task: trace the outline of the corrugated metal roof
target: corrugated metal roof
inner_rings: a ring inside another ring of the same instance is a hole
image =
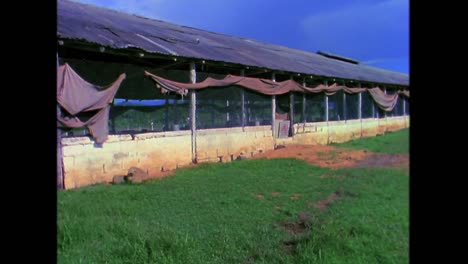
[[[409,75],[360,64],[355,64],[326,57],[318,54],[267,43],[245,38],[226,35],[141,17],[91,5],[62,0],[58,0],[58,21],[57,34],[59,38],[68,39],[83,39],[100,45],[123,49],[131,47],[140,48],[148,52],[157,53],[173,56],[180,56],[260,67],[276,70],[364,81],[404,85],[409,85]]]

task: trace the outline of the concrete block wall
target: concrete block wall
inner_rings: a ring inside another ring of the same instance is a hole
[[[137,134],[133,139],[130,135],[110,135],[107,141],[100,147],[95,146],[93,141],[86,137],[72,138],[63,138],[62,143],[63,149],[64,179],[66,189],[74,188],[102,182],[111,182],[114,175],[126,175],[130,167],[135,166],[144,170],[149,174],[163,170],[170,170],[179,166],[183,166],[191,163],[191,138],[190,131],[175,131],[169,132]]]
[[[191,131],[186,130],[165,132],[136,134],[133,138],[129,135],[110,135],[107,141],[101,146],[95,146],[94,142],[87,137],[62,138],[65,188],[70,189],[103,182],[111,182],[114,175],[126,175],[129,168],[133,166],[141,168],[149,174],[163,170],[170,170],[192,163],[191,144]],[[259,126],[255,127],[244,127],[197,130],[197,162],[219,162],[222,155],[222,161],[227,162],[243,153],[248,157],[274,148],[275,141],[272,135],[271,126]],[[338,142],[343,142],[362,137],[368,137],[383,134],[389,131],[395,131],[409,126],[409,117],[390,117],[379,119],[369,119],[355,120],[323,122],[299,124],[294,124],[295,136],[288,138],[276,139],[276,145],[300,144],[323,145]]]
[[[231,155],[234,159],[242,153],[247,156],[254,155],[262,151],[270,150],[274,148],[274,142],[271,130],[271,126],[258,126],[256,127],[246,127],[243,129],[240,127],[232,128],[210,129],[201,130],[197,131],[197,159],[199,162],[210,161],[218,161],[220,156],[223,156],[223,161],[231,161]]]

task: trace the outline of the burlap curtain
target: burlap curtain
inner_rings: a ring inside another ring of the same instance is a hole
[[[66,63],[58,68],[57,79],[57,106],[58,110],[57,123],[58,127],[76,128],[86,126],[97,143],[102,143],[107,139],[108,133],[108,122],[110,106],[117,91],[121,83],[126,77],[125,73],[121,74],[113,83],[104,87],[99,86],[89,83],[83,79]],[[92,111],[97,112],[86,121],[82,121],[77,115],[81,113]],[[60,106],[67,111],[68,113],[62,112]]]
[[[266,95],[281,95],[289,92],[312,93],[324,93],[329,96],[333,95],[337,92],[341,90],[349,94],[354,94],[369,91],[373,99],[380,108],[385,111],[392,111],[397,102],[399,94],[409,97],[409,91],[400,91],[392,95],[387,95],[378,87],[370,89],[364,88],[351,88],[343,85],[339,85],[335,83],[329,86],[321,84],[314,88],[303,86],[293,80],[288,80],[281,82],[274,82],[270,80],[242,76],[228,75],[223,79],[219,80],[210,77],[203,81],[196,84],[176,82],[160,77],[145,71],[145,74],[154,80],[156,84],[156,86],[166,92],[170,91],[184,95],[191,89],[196,90],[211,87],[222,87],[234,85],[240,86]]]

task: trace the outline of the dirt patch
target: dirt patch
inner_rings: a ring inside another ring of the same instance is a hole
[[[169,169],[162,167],[161,170],[153,170],[148,173],[149,174],[144,174],[141,176],[140,177],[140,181],[144,181],[156,179],[160,179],[165,177],[172,176],[175,174],[175,169]],[[178,168],[191,168],[196,167],[199,165],[197,164],[189,164],[185,165]]]
[[[275,197],[279,195],[281,193],[279,192],[272,192],[271,195],[273,197]]]
[[[405,167],[409,167],[409,162],[408,155],[398,154],[388,154],[376,153],[372,153],[369,155],[364,159],[356,161],[355,166],[356,167],[401,167],[401,168]]]
[[[294,236],[291,240],[286,240],[281,243],[281,250],[287,254],[293,255],[297,253],[297,245],[303,242],[305,242],[310,239],[310,234],[308,234],[312,228],[312,218],[307,212],[302,212],[297,215],[297,220],[293,222],[288,222],[282,221],[278,223],[290,234]]]
[[[175,174],[175,170],[170,170],[172,171],[166,171],[154,172],[144,176],[141,176],[140,181],[141,182],[154,179],[158,179],[174,175]]]
[[[289,233],[293,235],[298,235],[303,234],[307,232],[311,229],[312,221],[312,217],[308,214],[304,212],[302,212],[298,214],[297,219],[296,221],[280,221],[279,224],[281,226]]]
[[[255,197],[259,199],[263,199],[264,197],[264,195],[260,194],[255,194]]]
[[[321,200],[314,203],[314,207],[319,208],[317,209],[323,210],[329,206],[329,204],[330,204],[336,200],[341,196],[343,195],[343,192],[339,190],[338,190],[329,195],[326,199]]]
[[[310,233],[312,226],[312,218],[307,212],[302,212],[297,215],[297,220],[288,222],[284,221],[279,222],[280,226],[281,226],[290,234],[294,236],[292,239],[281,242],[281,250],[287,254],[293,255],[297,253],[297,247],[301,242],[305,242],[310,239]]]
[[[308,227],[304,224],[306,223],[298,222],[290,222],[280,221],[279,223],[287,232],[291,234],[296,235],[304,233],[308,230]]]
[[[326,145],[308,145],[292,144],[282,148],[267,151],[254,156],[253,159],[264,158],[295,158],[304,160],[310,164],[334,169],[348,167],[386,167],[409,168],[409,156],[404,154],[389,154],[375,153],[365,150],[355,150]]]
[[[284,241],[281,243],[281,247],[282,251],[286,253],[287,254],[292,255],[296,253],[296,250],[298,242],[296,241]]]
[[[295,200],[300,198],[302,196],[299,194],[293,194],[290,198],[290,199]]]

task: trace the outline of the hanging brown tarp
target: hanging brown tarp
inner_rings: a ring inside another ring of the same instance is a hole
[[[108,122],[110,106],[117,91],[121,83],[126,77],[125,73],[121,74],[113,83],[104,87],[91,84],[83,79],[66,63],[58,68],[57,79],[57,90],[58,114],[57,119],[58,123],[58,127],[63,127],[74,128],[86,126],[97,143],[102,143],[107,139],[108,131]],[[77,116],[78,114],[95,110],[95,114],[85,121],[81,121]],[[59,105],[68,112],[68,114],[61,111]]]
[[[393,94],[389,95],[390,94],[385,94],[380,88],[376,87],[377,88],[368,89],[369,93],[380,109],[381,109],[388,112],[388,111],[392,111],[397,102],[399,95],[398,93]]]
[[[155,75],[145,71],[146,75],[152,78],[163,92],[167,92],[169,91],[178,93],[183,95],[187,94],[187,90],[192,89],[201,89],[211,87],[219,87],[235,85],[240,86],[267,95],[281,95],[289,92],[312,93],[319,93],[324,92],[328,95],[333,95],[338,91],[343,90],[350,94],[359,93],[367,89],[364,88],[352,88],[335,84],[328,86],[321,84],[313,88],[303,86],[293,80],[288,80],[281,82],[275,82],[271,80],[249,77],[231,75],[227,75],[225,78],[220,80],[209,77],[201,82],[192,84],[190,83],[183,83],[169,80]]]
[[[353,88],[341,85],[335,83],[329,86],[328,86],[321,84],[316,87],[313,88],[305,87],[305,90],[312,93],[319,93],[323,92],[324,93],[328,96],[334,95],[337,92],[341,90],[349,94],[354,94],[362,92],[366,90],[366,88]]]
[[[223,79],[220,80],[209,77],[201,82],[192,84],[190,83],[182,83],[169,80],[155,75],[145,71],[145,74],[153,79],[157,83],[163,91],[169,91],[178,93],[183,95],[187,94],[188,90],[192,89],[196,90],[211,87],[219,87],[237,85],[267,95],[279,95],[287,93],[291,91],[298,92],[304,92],[305,88],[292,80],[289,80],[281,82],[274,82],[270,80],[242,76],[228,75]]]
[[[373,89],[363,88],[353,88],[335,83],[329,86],[321,84],[313,88],[309,87],[303,86],[293,80],[288,80],[281,82],[274,82],[270,80],[242,76],[228,75],[223,79],[220,80],[209,77],[203,81],[198,83],[183,83],[169,80],[155,75],[145,71],[145,74],[150,77],[156,82],[156,86],[162,89],[163,92],[175,92],[183,95],[187,94],[189,89],[202,89],[210,87],[223,87],[235,85],[239,86],[267,95],[281,95],[289,92],[312,93],[324,93],[328,96],[334,95],[338,91],[342,90],[346,93],[351,94],[356,94],[368,90],[379,107],[380,108],[385,111],[392,111],[397,101],[399,93],[409,97],[409,91],[401,91],[392,95],[388,95],[382,92],[378,87]]]

